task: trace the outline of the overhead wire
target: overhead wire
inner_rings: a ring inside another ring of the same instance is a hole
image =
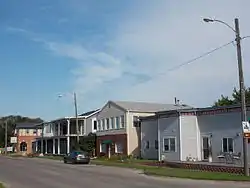
[[[230,44],[234,44],[235,40],[233,40],[220,46],[199,56],[190,60],[186,61],[185,62],[171,68],[166,71],[163,72],[165,73],[161,73],[158,75],[163,75],[168,74],[166,73],[177,69],[178,69],[182,67],[193,63],[198,60],[215,52],[222,49],[223,48],[230,45]],[[242,40],[248,38],[250,38],[250,36],[246,36],[241,38]]]
[[[231,44],[233,44],[234,40],[232,41],[231,41],[214,49],[203,54],[190,60],[186,61],[185,62],[171,68],[166,71],[167,72],[161,73],[161,75],[166,74],[166,73],[180,68],[187,65],[191,64],[200,59],[213,53]]]

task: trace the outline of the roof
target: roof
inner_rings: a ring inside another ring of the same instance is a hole
[[[184,105],[170,104],[153,103],[145,102],[140,102],[122,101],[109,101],[111,102],[122,108],[127,111],[138,112],[150,112],[154,113],[160,111],[169,111],[173,110],[182,109],[192,108],[193,107],[183,104]]]
[[[93,110],[82,114],[79,116],[89,116],[93,114],[98,111],[99,111],[99,109],[95,109],[97,110]]]
[[[23,123],[17,123],[16,126],[17,129],[24,128],[28,128],[26,129],[30,128],[34,128],[39,124],[35,123],[25,122]]]

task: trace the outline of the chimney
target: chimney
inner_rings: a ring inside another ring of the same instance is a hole
[[[175,106],[177,103],[177,98],[175,96],[174,101]]]

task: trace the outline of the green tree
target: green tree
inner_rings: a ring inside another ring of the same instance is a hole
[[[227,96],[221,95],[221,98],[216,101],[213,106],[221,106],[236,105],[241,103],[241,96],[240,91],[235,88],[234,87],[233,92],[231,98],[230,98]],[[250,104],[250,87],[249,87],[247,88],[246,88],[245,92],[246,100],[246,104]]]
[[[39,118],[31,118],[27,117],[17,116],[10,115],[10,116],[1,117],[0,120],[0,147],[3,147],[5,144],[5,126],[7,123],[7,136],[8,144],[10,141],[10,137],[13,136],[16,124],[18,123],[22,123],[26,122],[31,123],[39,123],[43,122],[43,120]]]
[[[89,134],[89,135],[85,137],[81,137],[80,140],[80,141],[79,145],[81,150],[84,151],[89,152],[87,153],[93,154],[94,151],[96,147],[96,134],[92,133]]]

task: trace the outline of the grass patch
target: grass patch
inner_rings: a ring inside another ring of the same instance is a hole
[[[55,160],[63,160],[63,156],[36,156],[36,158],[41,158]]]
[[[236,174],[225,173],[213,172],[196,171],[192,170],[184,169],[166,168],[162,167],[158,167],[158,169],[153,169],[155,168],[147,169],[149,168],[144,169],[144,173],[147,175],[163,176],[168,177],[183,178],[201,180],[211,180],[230,181],[250,181],[250,177],[245,176]]]
[[[2,184],[4,183],[0,183],[0,188],[4,188],[6,187]]]
[[[91,163],[99,165],[110,166],[122,167],[127,168],[131,168],[136,169],[143,170],[144,174],[148,175],[159,176],[169,177],[182,178],[192,179],[201,180],[210,180],[231,181],[250,181],[250,177],[245,176],[236,174],[225,173],[213,172],[208,172],[193,170],[174,168],[161,167],[153,166],[148,166],[140,164],[141,162],[136,161],[130,162],[118,162],[106,160],[107,161],[101,160],[93,160]]]

